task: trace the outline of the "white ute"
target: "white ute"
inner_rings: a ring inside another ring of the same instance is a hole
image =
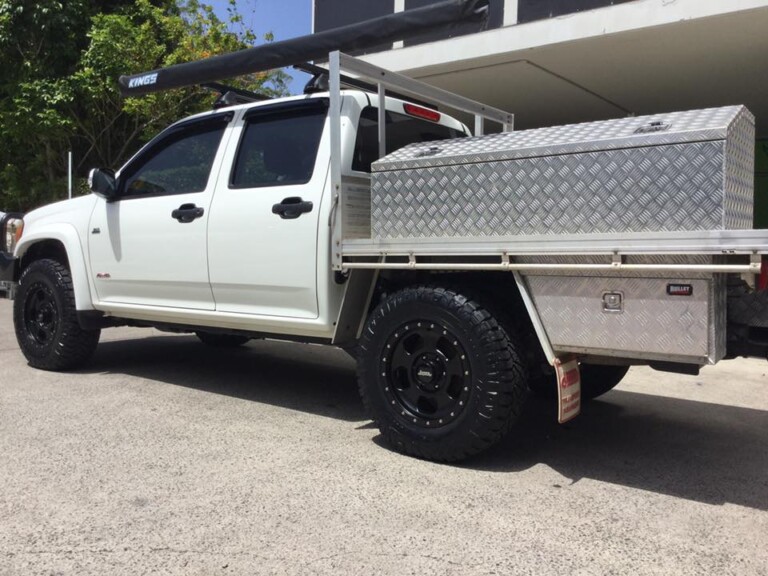
[[[454,462],[490,447],[512,427],[530,391],[557,399],[560,422],[576,416],[581,402],[611,390],[633,364],[647,364],[661,370],[696,373],[701,366],[739,355],[765,356],[768,349],[768,296],[753,287],[768,249],[768,233],[752,229],[753,118],[743,106],[515,132],[512,115],[332,52],[327,91],[263,102],[233,103],[244,96],[231,91],[215,110],[180,121],[163,131],[114,174],[104,169],[91,172],[92,194],[3,220],[0,279],[15,285],[14,320],[19,344],[31,367],[62,371],[84,365],[95,351],[102,327],[128,325],[194,333],[207,345],[231,346],[266,337],[341,346],[356,357],[362,400],[384,436],[398,451],[428,459]],[[475,138],[462,123],[423,102],[435,102],[475,117]],[[373,92],[340,89],[343,83],[358,84],[362,77],[374,82]],[[503,132],[481,136],[486,120],[500,123]],[[385,88],[409,95],[410,101],[385,95]],[[129,90],[150,88],[123,80]],[[156,89],[165,87],[161,69]]]

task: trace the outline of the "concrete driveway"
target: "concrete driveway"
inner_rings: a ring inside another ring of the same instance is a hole
[[[732,361],[704,369],[700,377],[682,377],[634,367],[620,387],[587,407],[577,421],[562,427],[552,422],[551,407],[533,402],[511,436],[491,452],[460,466],[439,465],[402,456],[387,450],[364,414],[357,395],[353,365],[343,352],[314,346],[255,341],[236,351],[205,348],[194,336],[165,335],[151,330],[119,329],[107,331],[89,369],[62,375],[28,368],[14,341],[10,302],[0,300],[0,575],[172,574],[193,575],[267,574],[434,575],[768,575],[768,362],[753,360]]]

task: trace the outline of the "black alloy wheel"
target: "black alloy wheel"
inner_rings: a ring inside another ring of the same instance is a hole
[[[363,403],[385,439],[398,451],[421,458],[438,461],[457,461],[479,453],[497,442],[508,432],[520,413],[528,392],[526,371],[516,336],[508,326],[502,326],[488,308],[460,292],[440,287],[418,286],[403,289],[387,297],[371,314],[358,346],[358,382]]]
[[[100,335],[100,330],[83,330],[78,321],[71,274],[66,266],[53,259],[42,259],[30,263],[21,275],[14,303],[14,322],[17,340],[22,352],[31,366],[46,370],[67,370],[82,366],[94,354]]]
[[[402,325],[388,338],[380,366],[385,385],[384,390],[399,409],[402,417],[411,419],[413,424],[429,428],[437,428],[447,425],[463,413],[469,397],[471,378],[470,367],[466,351],[454,333],[445,326],[424,319],[420,319]]]
[[[41,281],[36,281],[28,289],[24,304],[23,321],[26,329],[25,334],[32,345],[43,348],[51,347],[57,333],[60,320],[58,306],[53,291],[49,285]]]

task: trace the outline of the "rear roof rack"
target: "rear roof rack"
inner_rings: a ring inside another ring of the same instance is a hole
[[[304,94],[310,94],[318,92],[325,92],[329,91],[329,76],[330,72],[327,68],[309,63],[295,64],[293,68],[313,75],[304,87]],[[378,89],[377,85],[355,78],[341,74],[340,79],[341,85],[371,93],[376,94]],[[402,100],[412,102],[426,108],[437,109],[435,104],[425,101],[394,91],[388,90],[387,94],[392,97]]]
[[[213,105],[214,109],[242,104],[270,100],[270,96],[263,94],[234,87],[224,84],[216,82],[208,82],[199,85],[203,88],[212,91],[217,92],[219,96]]]

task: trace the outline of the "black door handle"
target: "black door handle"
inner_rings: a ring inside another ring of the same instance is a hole
[[[194,204],[184,204],[172,211],[172,217],[182,223],[189,223],[198,218],[202,217],[204,214],[204,208],[198,207]]]
[[[282,202],[272,206],[272,213],[277,214],[283,219],[296,219],[302,214],[311,212],[313,208],[313,203],[310,201],[305,201],[300,197],[289,197],[282,200]]]

